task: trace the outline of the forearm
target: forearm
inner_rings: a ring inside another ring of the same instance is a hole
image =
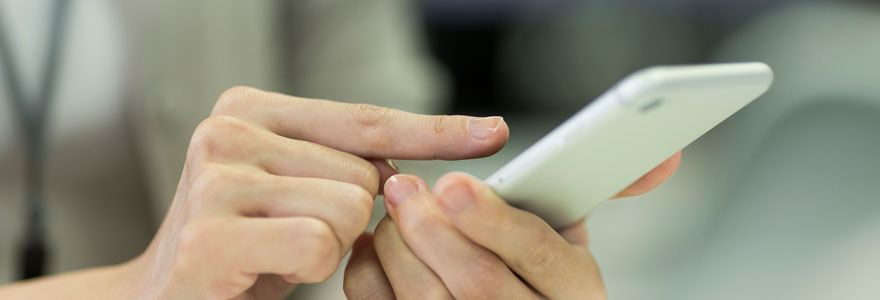
[[[136,275],[130,271],[133,261],[119,265],[107,266],[68,272],[0,286],[0,299],[135,299],[135,289],[133,285],[136,281],[131,277]]]

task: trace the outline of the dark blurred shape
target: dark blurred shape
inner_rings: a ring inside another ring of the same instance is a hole
[[[45,275],[48,255],[48,251],[46,246],[45,237],[41,229],[39,232],[31,232],[26,238],[20,250],[21,251],[18,257],[22,260],[18,262],[20,267],[20,279],[29,279]]]
[[[704,63],[712,61],[712,55],[723,41],[739,27],[773,8],[799,1],[789,0],[764,1],[688,0],[664,1],[633,0],[621,1],[572,1],[568,0],[542,1],[521,0],[513,1],[463,1],[422,0],[421,5],[432,53],[446,67],[453,85],[450,112],[491,114],[526,112],[571,112],[583,106],[624,76],[642,67],[660,64]],[[866,2],[862,1],[817,1],[822,2]]]
[[[428,22],[432,24],[444,23],[447,24],[457,24],[463,26],[469,24],[484,24],[499,23],[524,10],[544,9],[562,4],[576,2],[572,0],[486,0],[482,1],[462,0],[422,0],[421,2],[425,17]]]
[[[503,86],[499,85],[494,71],[497,67],[495,56],[498,51],[498,42],[501,29],[497,24],[484,24],[465,26],[449,24],[430,26],[427,31],[433,55],[439,60],[443,62],[449,73],[452,87],[451,96],[453,100],[452,107],[447,107],[443,109],[459,113],[478,113],[505,109],[505,103],[499,99],[498,93]]]

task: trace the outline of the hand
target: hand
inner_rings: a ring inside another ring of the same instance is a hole
[[[461,116],[424,116],[378,107],[299,98],[240,87],[228,90],[219,99],[210,117],[202,122],[194,132],[174,201],[157,235],[145,253],[131,263],[130,277],[134,278],[142,298],[213,299],[245,298],[250,299],[281,299],[298,283],[323,281],[336,270],[340,260],[367,225],[374,200],[384,179],[397,172],[380,158],[413,159],[458,159],[485,156],[500,150],[508,138],[508,129],[501,118],[476,118]]]
[[[367,233],[358,239],[346,269],[344,289],[350,299],[605,299],[605,290],[597,265],[588,250],[587,230],[581,221],[557,232],[537,216],[508,205],[479,180],[463,173],[450,173],[438,180],[432,193],[420,178],[410,175],[395,175],[385,183],[385,204],[389,215],[378,224],[374,237]],[[649,191],[667,179],[676,169],[680,160],[680,152],[662,164],[623,191],[617,196],[633,196]]]

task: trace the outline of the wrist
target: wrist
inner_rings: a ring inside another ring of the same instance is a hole
[[[143,299],[147,291],[145,288],[147,270],[145,262],[144,255],[139,256],[121,264],[110,266],[104,268],[105,287],[98,289],[106,292],[103,298],[110,299]]]
[[[138,279],[139,274],[136,259],[126,263],[52,275],[15,283],[0,287],[0,298],[21,299],[53,299],[57,298],[72,299],[129,299],[138,298],[138,291],[142,281]]]

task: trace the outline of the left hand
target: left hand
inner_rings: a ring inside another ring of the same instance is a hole
[[[534,214],[509,206],[479,180],[463,173],[450,173],[438,180],[432,193],[421,179],[412,175],[394,175],[385,185],[385,205],[389,215],[380,222],[375,231],[375,237],[367,232],[356,241],[345,272],[344,291],[350,299],[605,299],[605,289],[596,263],[588,249],[587,228],[579,221],[558,232]],[[651,190],[667,179],[678,167],[680,152],[619,193],[617,197],[634,196]]]

